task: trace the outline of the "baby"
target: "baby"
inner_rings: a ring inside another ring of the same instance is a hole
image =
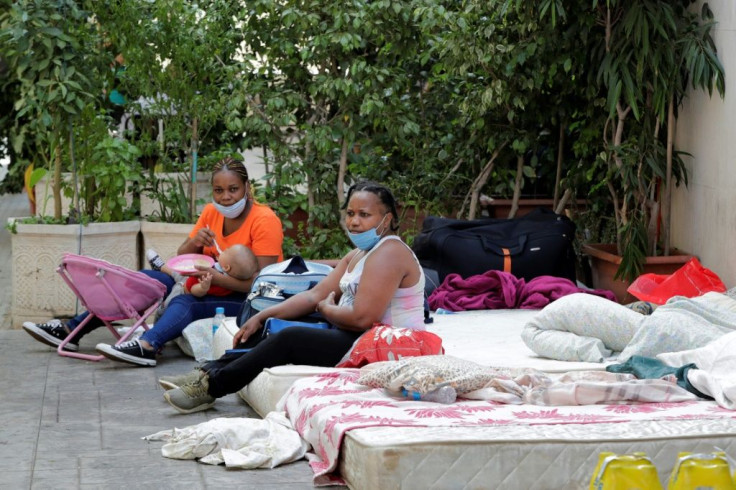
[[[237,244],[228,248],[221,253],[218,260],[213,267],[219,272],[241,280],[251,279],[259,270],[257,259],[249,248],[241,244]],[[207,295],[224,296],[232,293],[232,291],[212,284],[212,273],[207,273],[201,277],[189,276],[183,284],[184,292],[200,297]],[[155,250],[149,249],[146,254],[147,259],[152,269],[159,270],[172,276],[179,282],[181,275],[167,266]]]

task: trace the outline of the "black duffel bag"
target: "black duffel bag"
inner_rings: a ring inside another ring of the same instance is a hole
[[[575,225],[570,219],[545,208],[539,208],[522,217],[514,219],[493,219],[461,220],[428,216],[423,223],[422,230],[415,239],[412,247],[422,266],[426,268],[436,270],[441,282],[449,273],[456,273],[465,278],[492,270],[501,270],[526,280],[545,275],[567,278],[575,283],[575,253],[573,245]]]

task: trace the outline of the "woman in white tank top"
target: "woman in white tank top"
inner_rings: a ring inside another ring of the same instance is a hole
[[[387,187],[371,182],[360,182],[349,189],[345,208],[345,221],[349,237],[356,247],[338,262],[332,272],[312,289],[296,295],[250,318],[235,335],[234,347],[252,349],[245,354],[228,354],[217,360],[206,364],[197,372],[182,376],[182,385],[165,393],[164,398],[180,412],[189,413],[213,407],[216,398],[239,391],[266,368],[286,364],[304,364],[318,366],[335,366],[347,352],[359,336],[377,323],[412,329],[424,329],[424,273],[411,249],[397,236],[398,218],[395,199]],[[336,328],[327,330],[293,326],[264,338],[260,333],[267,318],[297,319],[305,316],[316,310]]]

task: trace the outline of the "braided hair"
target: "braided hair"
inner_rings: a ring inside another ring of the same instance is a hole
[[[396,200],[390,190],[384,185],[368,180],[361,180],[349,187],[346,199],[342,206],[343,210],[347,208],[348,203],[353,193],[359,191],[364,191],[372,193],[378,197],[382,204],[386,206],[391,213],[393,217],[390,224],[390,229],[395,232],[399,229],[399,224]]]
[[[249,182],[249,178],[247,170],[243,161],[232,157],[226,157],[215,163],[212,173],[212,177],[219,172],[224,171],[231,171],[237,174],[245,185]]]

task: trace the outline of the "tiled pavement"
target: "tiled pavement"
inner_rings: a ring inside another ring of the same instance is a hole
[[[11,277],[11,238],[10,233],[5,227],[8,218],[12,217],[29,216],[28,200],[26,194],[7,194],[5,195],[0,195],[0,330],[10,328],[10,318],[12,295],[11,285],[12,281]]]
[[[166,459],[159,453],[163,442],[146,442],[140,438],[161,430],[192,425],[218,417],[258,417],[238,396],[230,395],[217,401],[216,409],[197,414],[183,415],[176,413],[164,400],[156,379],[161,375],[183,373],[196,365],[175,346],[167,346],[157,368],[136,368],[106,360],[98,363],[59,357],[54,350],[37,342],[21,330],[8,330],[11,297],[10,278],[10,237],[4,227],[0,232],[0,378],[0,489],[178,489],[235,488],[291,490],[312,488],[310,467],[304,460],[270,470],[228,470],[223,466],[210,466],[195,462]],[[0,196],[0,219],[4,225],[7,217],[21,215],[28,207],[23,195]],[[108,342],[112,337],[104,328],[82,339],[81,350],[92,350],[96,342]]]
[[[304,460],[270,470],[228,470],[223,466],[210,466],[191,461],[170,460],[160,455],[161,442],[145,442],[141,437],[161,430],[197,424],[218,417],[258,417],[247,404],[234,394],[219,400],[214,410],[188,415],[177,414],[164,400],[156,380],[159,376],[186,372],[196,364],[175,346],[167,346],[160,364],[154,368],[138,368],[106,360],[95,362],[64,358],[20,330],[0,330],[0,488],[14,489],[133,488],[255,488],[287,490],[312,488],[311,471]],[[96,343],[110,338],[110,333],[101,328],[82,340],[81,350],[93,348]]]

